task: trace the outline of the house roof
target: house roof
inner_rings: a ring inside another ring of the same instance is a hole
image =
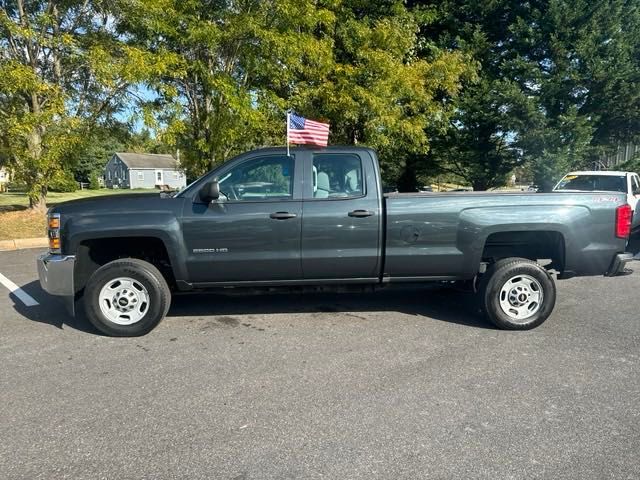
[[[130,168],[150,168],[173,169],[178,169],[177,163],[173,156],[168,154],[126,153],[122,152],[118,152],[114,154]]]

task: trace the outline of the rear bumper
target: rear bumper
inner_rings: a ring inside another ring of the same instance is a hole
[[[618,275],[624,272],[627,263],[633,260],[634,256],[632,253],[622,253],[615,255],[610,267],[605,275],[608,276],[613,276]]]
[[[40,284],[44,291],[52,295],[73,297],[75,293],[73,276],[75,261],[75,256],[71,255],[62,255],[44,254],[38,257],[37,262],[38,271]]]

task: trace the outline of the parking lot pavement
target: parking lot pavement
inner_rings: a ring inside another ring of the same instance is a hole
[[[580,278],[558,282],[558,302],[554,314],[544,325],[530,332],[497,331],[476,315],[470,295],[440,290],[385,291],[374,294],[330,294],[227,297],[208,295],[176,297],[169,316],[154,332],[142,338],[116,339],[98,335],[83,319],[69,319],[61,304],[45,295],[37,285],[33,250],[0,253],[0,272],[40,303],[28,308],[0,285],[0,479],[17,478],[200,478],[204,479],[363,478],[640,478],[640,296],[640,272],[619,278]]]

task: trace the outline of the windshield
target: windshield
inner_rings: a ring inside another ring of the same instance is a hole
[[[626,193],[627,189],[626,176],[602,175],[566,175],[553,190],[568,190],[591,191],[609,191]]]

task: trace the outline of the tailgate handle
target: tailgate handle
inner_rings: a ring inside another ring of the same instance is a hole
[[[353,217],[359,217],[357,218],[364,217],[368,217],[374,215],[374,212],[366,210],[355,210],[348,213],[348,216]]]
[[[270,218],[273,219],[280,220],[284,220],[294,218],[297,216],[295,213],[283,212],[276,212],[270,214]]]

